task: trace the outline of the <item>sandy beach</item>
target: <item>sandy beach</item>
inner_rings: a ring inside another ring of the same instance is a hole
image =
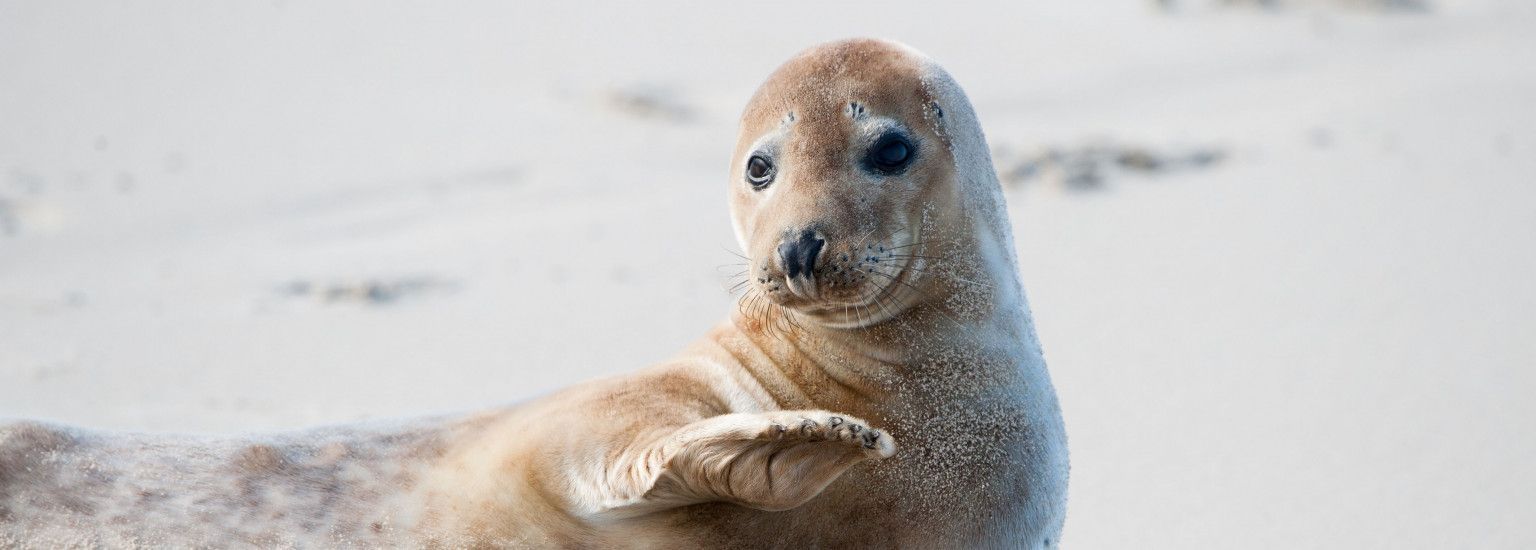
[[[724,202],[738,111],[767,72],[801,48],[838,37],[879,36],[904,41],[943,62],[970,93],[1005,181],[1024,280],[1066,418],[1074,463],[1065,548],[1536,548],[1536,132],[1536,5],[1516,0],[1431,1],[1422,8],[1288,1],[1271,8],[1105,1],[957,7],[911,2],[721,6],[686,3],[539,8],[508,3],[109,3],[0,1],[0,414],[127,431],[239,433],[467,410],[526,399],[582,380],[634,370],[672,355],[734,308],[726,283],[736,248]]]

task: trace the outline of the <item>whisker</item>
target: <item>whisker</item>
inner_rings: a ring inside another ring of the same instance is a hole
[[[721,249],[746,261],[749,262],[752,260],[750,258],[742,254],[724,247],[722,245]]]
[[[918,242],[909,243],[904,245],[891,247],[886,249],[887,251],[896,250],[902,249],[932,242],[933,241],[916,241]]]
[[[856,251],[862,249],[867,241],[868,238],[873,235],[877,228],[872,228],[861,236],[857,241],[852,249],[852,250]]]
[[[886,319],[888,320],[896,316],[883,304],[884,300],[881,298],[889,288],[890,284],[889,283],[881,286],[875,297],[874,303],[886,314]]]
[[[876,270],[877,271],[871,271],[871,273],[889,278],[895,283],[901,284],[909,288],[923,296],[932,299],[932,295],[907,282],[900,279],[899,277]]]
[[[749,298],[753,294],[753,289],[748,289],[747,293],[737,299],[737,309],[738,313],[749,318],[750,316],[747,305]]]
[[[883,236],[874,242],[882,242],[896,235],[903,231],[907,230],[910,226],[910,224],[903,224],[893,231]]]
[[[767,324],[762,302],[762,291],[755,294],[749,309],[750,309],[753,322],[760,327],[767,328]]]
[[[940,261],[948,259],[939,257],[911,254],[906,254],[904,255],[888,255],[883,258],[892,259],[914,259],[912,258],[920,259]]]
[[[788,311],[784,311],[783,318],[791,325],[796,329],[802,332],[806,330],[804,326],[799,323],[794,317],[793,313]]]
[[[919,273],[930,274],[937,277],[946,277],[962,283],[970,284],[982,288],[993,289],[994,286],[986,283],[976,282],[951,274],[953,273],[929,270],[908,265],[902,269],[910,269]]]

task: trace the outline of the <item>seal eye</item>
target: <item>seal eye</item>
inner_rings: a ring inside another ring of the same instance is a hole
[[[893,133],[882,137],[868,152],[865,161],[867,167],[873,171],[888,175],[898,174],[911,163],[915,148],[906,137]]]
[[[900,141],[895,141],[886,145],[877,151],[876,162],[883,166],[894,166],[905,162],[909,154],[909,150],[906,144]]]
[[[754,155],[750,159],[747,165],[746,174],[748,180],[755,189],[762,189],[772,182],[774,173],[774,169],[771,163],[765,158],[759,155]]]

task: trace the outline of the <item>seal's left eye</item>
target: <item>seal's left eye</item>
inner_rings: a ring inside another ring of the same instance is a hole
[[[885,174],[893,174],[900,173],[912,160],[915,147],[907,139],[899,134],[888,134],[880,139],[868,152],[866,158],[866,166],[874,171]]]
[[[765,158],[759,155],[754,155],[749,160],[747,165],[746,174],[748,180],[754,189],[762,189],[771,183],[774,173],[772,164]]]

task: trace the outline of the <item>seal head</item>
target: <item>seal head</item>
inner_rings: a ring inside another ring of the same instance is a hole
[[[970,114],[970,106],[946,73],[916,51],[894,42],[863,39],[828,44],[802,53],[779,68],[758,90],[744,112],[731,172],[730,201],[738,242],[747,253],[749,291],[794,312],[799,319],[842,328],[875,325],[943,292],[934,292],[929,260],[943,254],[939,242],[960,250],[969,247],[974,205],[967,204],[967,183],[958,161],[951,113]],[[982,145],[984,181],[971,184],[995,195],[996,179]],[[995,217],[1002,197],[996,196],[992,205],[981,218]],[[1001,252],[1011,262],[1011,250]]]

